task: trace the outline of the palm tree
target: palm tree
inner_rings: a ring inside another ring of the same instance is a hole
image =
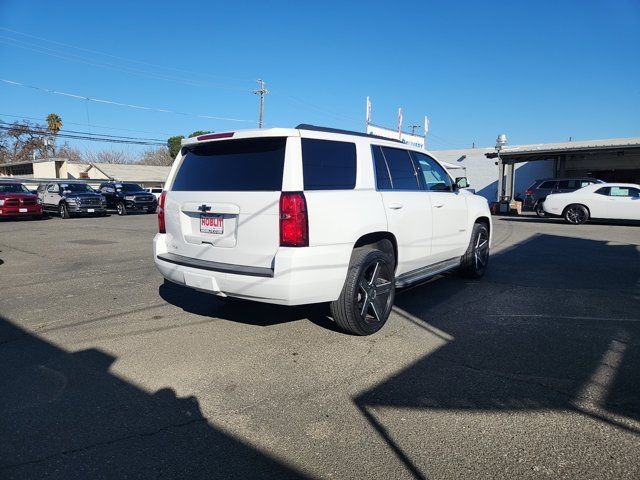
[[[62,121],[61,117],[54,113],[50,113],[46,118],[47,125],[49,130],[54,136],[61,130],[62,126]]]
[[[44,138],[45,151],[45,155],[48,156],[47,146],[51,146],[52,154],[55,155],[55,138],[57,134],[62,128],[62,120],[60,116],[54,113],[50,113],[46,118],[48,129],[52,135],[52,139]]]

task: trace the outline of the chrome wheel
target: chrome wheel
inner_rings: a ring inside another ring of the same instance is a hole
[[[488,235],[486,230],[480,230],[475,243],[473,253],[474,251],[474,257],[475,267],[477,271],[483,270],[486,266],[488,261],[489,253],[489,242]]]
[[[588,214],[585,208],[579,205],[575,205],[568,208],[565,214],[565,218],[569,223],[574,224],[581,224],[585,223],[588,219]]]
[[[358,292],[356,300],[357,309],[363,319],[370,323],[385,322],[391,298],[393,275],[391,270],[387,264],[377,260],[364,269],[360,280],[358,284]]]

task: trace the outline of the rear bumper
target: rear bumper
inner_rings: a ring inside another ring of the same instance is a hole
[[[273,259],[272,267],[255,267],[209,262],[173,255],[167,252],[164,234],[157,234],[154,240],[154,258],[157,268],[167,280],[199,290],[221,296],[229,296],[262,302],[286,305],[297,305],[332,301],[338,298],[343,287],[352,250],[351,244],[298,248],[280,248]]]
[[[0,218],[11,217],[27,216],[38,215],[42,215],[42,206],[38,204],[39,205],[21,206],[0,206]],[[21,210],[27,210],[25,211],[19,211]]]

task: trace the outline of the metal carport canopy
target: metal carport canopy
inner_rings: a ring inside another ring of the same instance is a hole
[[[640,151],[640,137],[592,140],[514,146],[502,148],[500,152],[491,152],[484,154],[488,159],[498,158],[498,191],[497,200],[499,201],[505,197],[511,199],[514,193],[515,163],[546,160],[555,160],[554,168],[556,175],[558,160],[564,158],[568,155],[573,155],[577,154],[586,156],[628,151]],[[507,176],[506,183],[504,180],[505,172]]]
[[[554,143],[525,145],[509,147],[504,147],[500,152],[500,157],[504,163],[518,163],[522,162],[548,159],[555,156],[570,153],[581,153],[586,154],[612,150],[617,151],[632,148],[640,148],[640,137],[596,140],[576,141]],[[487,158],[497,158],[498,154],[496,151],[485,154]]]

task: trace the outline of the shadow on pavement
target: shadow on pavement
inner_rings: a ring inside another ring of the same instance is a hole
[[[151,394],[108,372],[115,358],[98,350],[68,352],[18,327],[0,316],[0,458],[0,479],[58,478],[63,479],[110,478],[303,478],[301,473],[209,424],[202,414],[195,397],[178,398],[172,389],[166,388]]]
[[[415,478],[423,478],[425,473],[410,457],[391,436],[392,425],[383,425],[373,413],[378,407],[459,411],[520,411],[557,410],[577,412],[633,434],[640,435],[640,314],[640,262],[637,247],[629,245],[613,245],[598,241],[538,234],[529,240],[492,257],[489,272],[480,282],[466,282],[451,275],[396,296],[396,313],[439,334],[446,342],[440,348],[356,397],[354,403]]]
[[[326,305],[319,304],[291,307],[233,299],[224,299],[211,294],[197,291],[165,280],[159,288],[159,293],[162,298],[169,303],[180,308],[189,313],[197,315],[264,327],[302,320],[308,320],[323,328],[337,331],[335,324],[328,316],[328,309]]]

